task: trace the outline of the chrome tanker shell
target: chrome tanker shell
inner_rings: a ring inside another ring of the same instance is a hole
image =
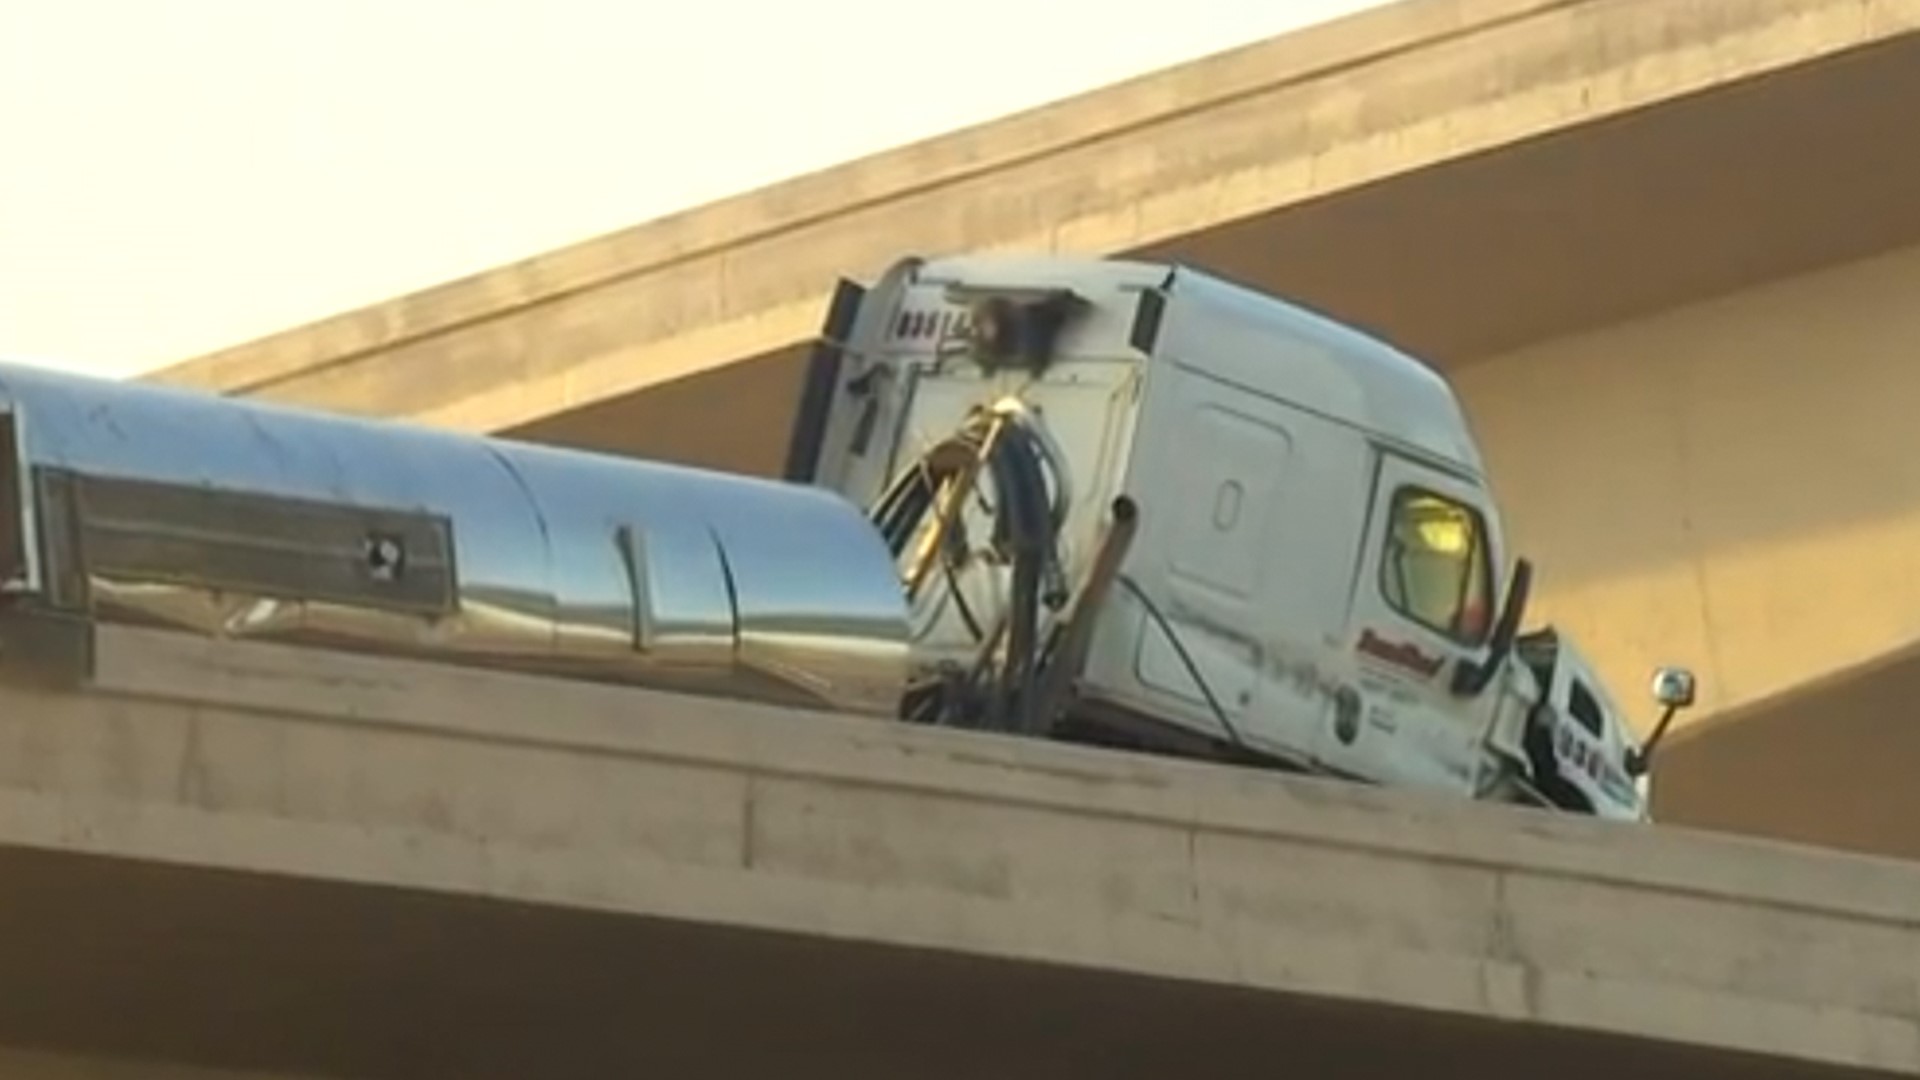
[[[18,364],[0,364],[0,404],[14,461],[4,472],[19,512],[4,542],[14,601],[225,636],[325,644],[873,714],[894,713],[908,670],[907,616],[894,562],[862,512],[837,494],[796,485],[135,383],[99,380]]]

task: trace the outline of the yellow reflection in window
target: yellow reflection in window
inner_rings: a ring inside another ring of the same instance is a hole
[[[1469,514],[1457,505],[1430,495],[1417,494],[1408,498],[1402,506],[1400,522],[1411,535],[1403,538],[1402,542],[1438,555],[1465,557],[1472,548],[1474,537],[1473,523]]]
[[[1469,507],[1428,492],[1404,489],[1396,495],[1381,585],[1388,601],[1411,618],[1441,632],[1468,642],[1478,642],[1487,629],[1489,584],[1484,569],[1485,554],[1477,516]]]

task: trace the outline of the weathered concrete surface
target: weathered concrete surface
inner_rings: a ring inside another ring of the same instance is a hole
[[[1827,1080],[1890,1075],[1529,1025],[1047,965],[736,930],[538,905],[300,879],[0,849],[0,873],[32,887],[0,893],[0,931],[9,950],[0,988],[31,987],[33,1008],[0,1014],[10,1027],[31,1026],[37,1038],[87,1047],[105,1040],[151,1059],[302,1063],[329,1076],[394,1080],[588,1080],[641,1075],[852,1080],[1110,1077],[1116,1080],[1229,1080],[1283,1067],[1327,1080],[1401,1078],[1440,1062],[1474,1062],[1492,1076],[1534,1071],[1547,1061],[1556,1080],[1715,1080]]]
[[[794,1058],[836,1076],[1111,1075],[1242,1075],[1256,1057],[1331,1076],[1385,1075],[1412,1054],[1555,1062],[1556,1075],[1824,1076],[1840,1065],[1920,1073],[1920,867],[1663,830],[1633,829],[1068,748],[624,694],[604,688],[119,631],[101,638],[98,685],[88,694],[0,689],[0,994],[0,1041],[229,1066],[388,1076],[607,1076],[666,1065],[717,1077]]]
[[[1547,137],[1909,35],[1920,26],[1919,0],[1409,0],[970,130],[898,150],[204,358],[158,376],[169,381],[468,427],[506,429],[793,346],[814,332],[825,293],[838,274],[873,274],[901,252],[1043,247],[1118,253],[1205,238],[1271,264],[1285,243],[1220,230],[1398,177]],[[1328,264],[1343,281],[1358,271],[1370,297],[1381,272],[1444,276],[1492,295],[1500,285],[1460,271],[1488,254],[1480,227],[1436,264],[1410,265],[1395,225],[1448,237],[1431,205],[1409,200],[1362,230],[1385,260],[1356,259],[1343,229],[1335,247],[1292,248],[1279,265]],[[1622,184],[1592,186],[1648,205],[1666,162],[1578,155]],[[1748,125],[1797,131],[1793,112],[1749,112]],[[1587,235],[1602,242],[1618,219],[1581,210]],[[1510,295],[1500,310],[1577,315]],[[1599,292],[1589,283],[1559,286],[1560,307]],[[1862,100],[1871,117],[1897,104]],[[1700,189],[1665,185],[1697,202]]]

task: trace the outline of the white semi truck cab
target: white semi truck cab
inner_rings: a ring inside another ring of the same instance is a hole
[[[870,288],[841,282],[800,404],[785,480],[760,479],[4,363],[0,376],[0,665],[84,678],[94,627],[108,621],[218,638],[370,652],[874,717],[1203,757],[1632,820],[1648,816],[1647,754],[1587,663],[1552,629],[1523,633],[1529,566],[1511,555],[1470,429],[1445,381],[1420,363],[1353,329],[1192,269],[1093,258],[903,259]],[[1674,668],[1655,680],[1669,715],[1692,700],[1692,677]]]
[[[897,562],[910,608],[912,669],[907,718],[1280,766],[1394,786],[1543,804],[1613,818],[1647,817],[1646,752],[1580,652],[1552,629],[1522,633],[1531,567],[1511,554],[1479,451],[1454,393],[1435,371],[1377,339],[1295,305],[1190,268],[1119,260],[986,256],[901,260],[870,288],[843,281],[834,299],[795,430],[787,478],[828,487],[867,509]],[[1692,702],[1691,675],[1667,668],[1656,676],[1656,695],[1671,711]]]

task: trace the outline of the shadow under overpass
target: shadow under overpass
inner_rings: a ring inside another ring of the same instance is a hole
[[[200,1065],[298,1071],[345,1077],[473,1080],[661,1075],[881,1078],[1243,1077],[1277,1069],[1322,1080],[1400,1076],[1447,1060],[1484,1075],[1545,1069],[1558,1080],[1611,1077],[1768,1080],[1871,1075],[1654,1043],[1430,1014],[835,941],[731,931],[458,897],[217,872],[14,849],[0,852],[0,1043]]]
[[[1656,763],[1655,813],[1660,819],[1698,828],[1736,832],[1853,851],[1920,860],[1920,786],[1914,782],[1915,763],[1920,761],[1920,642],[1676,730]]]

